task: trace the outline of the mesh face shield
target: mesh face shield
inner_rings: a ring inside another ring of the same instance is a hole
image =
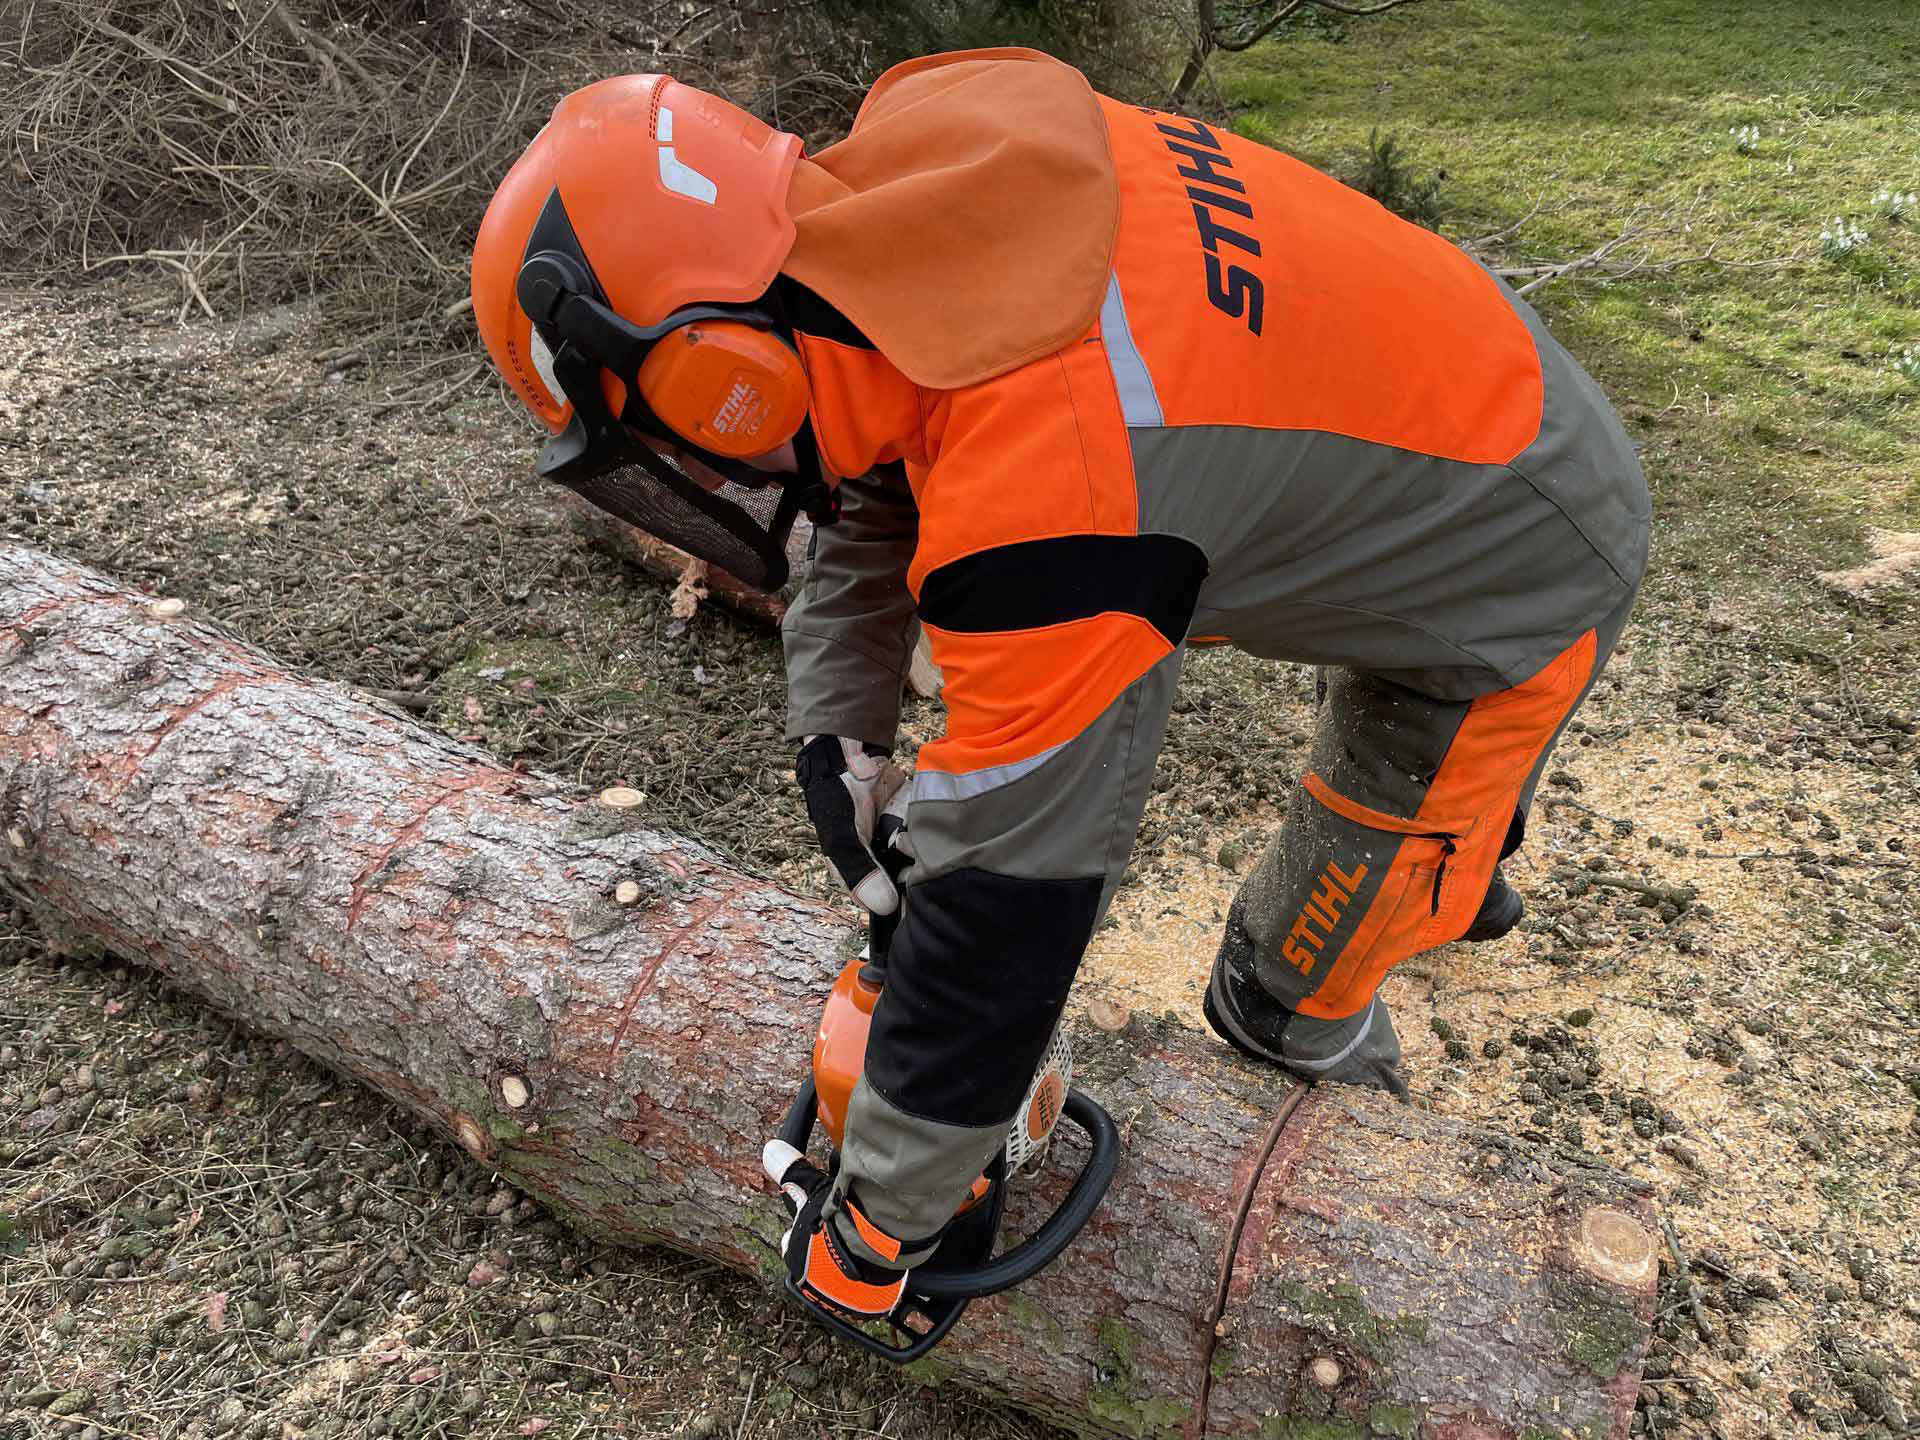
[[[824,484],[801,478],[818,467],[809,431],[795,438],[802,471],[782,484],[768,483],[773,477],[721,457],[707,457],[712,468],[726,477],[720,489],[709,491],[666,457],[645,444],[610,412],[600,391],[599,366],[568,344],[554,358],[554,371],[574,409],[567,429],[546,444],[536,468],[537,473],[569,488],[596,507],[762,590],[776,591],[788,580],[787,539],[799,512],[826,503]]]
[[[752,490],[729,481],[712,493],[694,483],[667,459],[653,454],[644,462],[611,465],[591,475],[572,474],[553,477],[596,507],[701,560],[725,570],[750,586],[770,592],[782,588],[788,577],[786,542],[800,508],[792,488],[769,485]]]

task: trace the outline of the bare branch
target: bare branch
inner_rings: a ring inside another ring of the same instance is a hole
[[[1514,235],[1539,213],[1544,202],[1537,199],[1527,212],[1511,224],[1501,229],[1483,236],[1459,242],[1460,246],[1471,253],[1479,251]]]
[[[339,78],[336,64],[347,68],[369,96],[379,93],[379,87],[373,76],[349,53],[322,34],[308,30],[298,22],[279,0],[275,0],[272,6],[276,19],[296,43],[303,47],[330,78],[339,94]]]
[[[233,91],[218,79],[203,70],[168,52],[142,37],[119,29],[103,18],[95,18],[95,27],[109,36],[131,46],[168,69],[190,91],[217,108],[238,114],[242,108]],[[215,94],[194,83],[195,78],[212,89],[223,93]]]
[[[269,9],[271,17],[278,23],[295,45],[305,51],[315,66],[322,74],[334,95],[344,100],[346,91],[337,66],[331,56],[314,42],[307,32],[278,0],[274,0]]]
[[[1251,48],[1278,28],[1286,20],[1310,5],[1325,11],[1353,17],[1374,16],[1420,0],[1378,0],[1371,4],[1356,4],[1341,0],[1272,0],[1272,9],[1247,29],[1235,33],[1233,28],[1238,18],[1223,20],[1217,15],[1217,0],[1194,0],[1198,29],[1191,42],[1188,60],[1171,94],[1174,103],[1183,101],[1198,81],[1208,58],[1216,50],[1238,53]],[[1242,7],[1241,16],[1257,7]]]
[[[1309,5],[1328,11],[1354,17],[1363,17],[1382,13],[1420,0],[1383,0],[1370,6],[1352,5],[1335,0],[1283,0],[1273,13],[1260,22],[1255,29],[1244,35],[1230,37],[1223,33],[1216,33],[1213,40],[1214,48],[1235,52],[1247,49],[1270,33],[1289,17]]]
[[[1523,297],[1548,282],[1602,264],[1613,251],[1630,240],[1639,238],[1643,232],[1628,228],[1593,251],[1563,263],[1547,266],[1533,279],[1525,285],[1518,287],[1517,294]]]
[[[352,169],[338,161],[324,158],[317,161],[320,165],[339,170],[402,232],[431,266],[442,271],[449,269],[446,262],[429,248],[383,196],[371,189]]]
[[[407,171],[446,118],[458,97],[466,76],[471,55],[472,26],[463,31],[459,67],[446,100],[434,118],[422,131],[412,148],[401,163],[391,182],[382,186],[384,196],[390,204],[398,204]]]
[[[1590,251],[1564,259],[1525,264],[1490,265],[1496,275],[1510,281],[1526,280],[1516,291],[1524,297],[1549,282],[1591,270],[1612,280],[1709,263],[1728,268],[1772,268],[1801,262],[1807,253],[1805,246],[1785,255],[1755,260],[1723,260],[1717,256],[1722,240],[1716,239],[1700,252],[1654,260],[1652,242],[1660,237],[1688,233],[1705,197],[1697,196],[1688,203],[1651,216],[1645,206],[1635,210],[1624,220],[1618,233]],[[1522,220],[1494,234],[1465,242],[1462,247],[1475,254],[1497,241],[1512,236],[1540,208],[1537,204]],[[1622,258],[1618,252],[1630,245],[1640,247],[1637,253]]]
[[[1382,0],[1378,3],[1368,6],[1358,6],[1341,3],[1337,0],[1308,0],[1313,4],[1320,8],[1350,16],[1363,17],[1385,12],[1406,4],[1418,3],[1418,0]]]
[[[208,319],[217,319],[216,314],[199,285],[191,267],[182,256],[190,256],[192,252],[151,250],[143,253],[115,255],[94,262],[86,267],[90,270],[110,264],[149,261],[169,267],[179,274],[188,300],[183,305],[182,319],[186,310],[196,303]]]
[[[1310,0],[1288,0],[1274,11],[1267,19],[1245,35],[1232,37],[1217,33],[1212,40],[1212,47],[1236,53],[1248,49],[1269,34],[1289,17],[1304,7]]]

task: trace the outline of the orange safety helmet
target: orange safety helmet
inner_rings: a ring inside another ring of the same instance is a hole
[[[656,74],[605,79],[566,96],[504,178],[481,223],[472,263],[475,318],[496,368],[528,409],[552,431],[536,470],[636,525],[765,589],[785,583],[785,539],[800,508],[828,524],[833,504],[808,427],[808,382],[773,289],[795,235],[786,194],[802,143],[723,100]],[[645,434],[692,451],[726,479],[718,491],[708,490],[639,439]],[[795,439],[802,472],[769,492],[769,475],[740,463]]]

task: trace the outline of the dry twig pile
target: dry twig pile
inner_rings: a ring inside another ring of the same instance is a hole
[[[0,28],[0,109],[8,154],[0,174],[0,269],[26,274],[90,275],[129,265],[163,268],[179,281],[182,313],[228,314],[324,290],[340,319],[422,342],[461,332],[471,239],[498,175],[537,130],[557,96],[597,75],[672,64],[656,14],[681,7],[428,0],[130,0],[112,5],[57,0],[15,7]]]

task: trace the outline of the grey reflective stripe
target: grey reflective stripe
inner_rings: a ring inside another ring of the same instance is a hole
[[[1063,748],[1065,741],[1026,759],[963,773],[954,773],[919,770],[913,777],[910,794],[913,801],[958,801],[970,799],[1007,785],[1033,772]]]
[[[1329,1070],[1341,1063],[1357,1049],[1371,1031],[1375,1012],[1379,1002],[1377,995],[1365,1013],[1365,1018],[1358,1031],[1346,1045],[1332,1056],[1322,1059],[1313,1059],[1286,1054],[1284,1031],[1282,1039],[1283,1056],[1286,1064],[1293,1067],[1319,1072]]]
[[[1101,312],[1101,330],[1126,425],[1131,428],[1163,426],[1164,421],[1151,376],[1131,336],[1117,275],[1111,275]]]
[[[1210,988],[1215,998],[1217,1018],[1249,1049],[1296,1070],[1323,1072],[1333,1068],[1349,1057],[1371,1032],[1378,997],[1369,1003],[1358,1033],[1338,1052],[1326,1059],[1311,1059],[1287,1053],[1283,1031],[1281,1054],[1275,1057],[1269,1048],[1249,1034],[1234,1013],[1223,967],[1216,965],[1210,980]],[[1301,1022],[1302,1018],[1296,1015],[1289,1023],[1288,1028]]]

